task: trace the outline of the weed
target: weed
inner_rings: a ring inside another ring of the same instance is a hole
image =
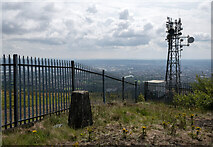
[[[145,102],[145,99],[143,95],[142,94],[141,92],[138,96],[138,102]]]
[[[192,127],[192,132],[188,134],[192,137],[192,139],[202,140],[201,139],[201,132],[200,134],[201,128],[200,127],[196,127],[196,133],[193,132],[195,128],[194,124]]]
[[[194,131],[195,127],[193,124],[191,127],[192,133]]]
[[[164,128],[165,130],[167,128],[167,124],[164,120],[162,124]]]
[[[123,138],[126,139],[127,137],[128,130],[124,128],[123,129]]]
[[[115,121],[118,121],[120,119],[120,115],[116,114],[113,114],[111,119]]]
[[[145,108],[141,109],[140,108],[136,108],[136,112],[141,115],[144,116],[148,116],[148,113],[146,109]]]
[[[179,117],[180,115],[180,121],[179,128],[182,129],[186,130],[186,113],[182,113],[182,118],[180,114]]]
[[[94,130],[90,127],[87,128],[88,134],[88,141],[91,141],[92,137],[91,139],[91,135],[93,131]]]
[[[200,111],[200,109],[190,109],[169,107],[168,105],[160,103],[151,102],[142,103],[129,105],[124,106],[123,104],[115,103],[112,105],[96,105],[92,106],[93,117],[94,125],[84,129],[79,129],[75,130],[69,127],[67,123],[68,113],[61,113],[60,116],[56,115],[46,116],[44,120],[35,124],[32,128],[18,128],[11,132],[3,133],[3,145],[48,145],[69,143],[69,144],[73,145],[77,142],[82,145],[89,144],[101,144],[105,145],[109,143],[108,141],[114,145],[112,141],[119,141],[118,139],[122,138],[125,144],[130,142],[142,143],[150,141],[150,137],[156,139],[152,139],[155,145],[158,145],[159,141],[166,141],[162,138],[158,136],[165,135],[165,138],[175,136],[175,138],[179,139],[178,133],[184,136],[187,132],[193,139],[201,140],[203,138],[211,139],[200,129],[197,131],[195,119],[196,115],[202,113],[203,117],[209,117],[209,115],[205,115],[206,111]],[[184,129],[178,130],[182,120],[182,126],[187,126],[185,131]],[[139,142],[135,141],[134,139],[138,138],[138,133],[140,138],[146,139],[146,141],[138,139]],[[53,127],[57,124],[62,124],[63,127]],[[159,124],[166,130],[159,129]],[[141,124],[143,124],[145,128],[141,128]],[[122,130],[125,125],[125,131]],[[165,134],[165,131],[168,131],[168,134]],[[157,133],[153,137],[153,133]],[[183,142],[187,142],[187,141],[183,139]],[[120,133],[116,130],[121,130]],[[33,133],[34,129],[37,131]],[[187,130],[188,126],[190,130]],[[129,138],[128,135],[132,135]]]
[[[174,122],[171,127],[171,130],[170,134],[172,135],[176,135],[176,127]]]
[[[146,134],[147,136],[146,127],[145,126],[142,126],[142,139],[145,139]]]
[[[192,139],[196,139],[197,138],[196,134],[195,134],[192,132],[187,134],[190,136],[191,136]]]
[[[194,119],[194,114],[191,114],[191,126],[195,125],[194,124],[194,120],[193,117]]]
[[[198,136],[200,133],[201,128],[200,127],[196,127],[196,135]]]
[[[78,147],[79,145],[78,141],[77,143],[76,141],[73,145],[73,147]]]

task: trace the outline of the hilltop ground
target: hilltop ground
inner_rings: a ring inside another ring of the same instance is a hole
[[[213,117],[212,112],[196,109],[188,109],[179,107],[174,109],[174,106],[160,103],[148,102],[143,103],[132,104],[122,103],[111,103],[92,106],[93,118],[94,123],[92,126],[81,129],[75,130],[71,128],[67,125],[68,116],[68,112],[58,115],[47,116],[43,121],[35,123],[33,126],[26,128],[16,128],[11,131],[5,131],[3,134],[3,145],[80,145],[213,145]]]

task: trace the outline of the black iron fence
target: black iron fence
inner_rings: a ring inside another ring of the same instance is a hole
[[[62,112],[68,110],[72,91],[77,90],[86,90],[90,92],[92,102],[104,102],[114,100],[125,100],[133,102],[137,102],[137,82],[129,82],[122,78],[111,75],[103,70],[94,69],[90,67],[71,61],[50,59],[22,57],[15,54],[12,57],[3,55],[2,70],[2,126],[6,129],[29,123],[43,119],[45,115],[50,115],[54,113],[60,114]]]
[[[174,88],[170,87],[171,88],[167,87],[165,82],[157,83],[148,82],[144,82],[144,85],[143,89],[145,100],[152,100],[157,101],[170,102],[168,103],[172,102],[174,94],[176,94],[175,87]],[[178,94],[185,94],[193,92],[192,86],[188,83],[182,83],[180,87],[179,86],[179,90]]]
[[[137,81],[128,81],[123,77],[118,77],[112,73],[102,70],[92,68],[73,61],[38,58],[21,57],[15,54],[12,57],[3,55],[2,70],[1,69],[2,79],[2,127],[5,129],[15,127],[19,125],[28,124],[43,119],[46,115],[50,115],[54,113],[59,114],[69,109],[69,105],[71,98],[72,91],[77,90],[85,90],[89,91],[91,103],[103,103],[113,101],[121,101],[125,100],[131,102],[137,102],[137,97],[138,93],[142,93],[145,97],[145,100],[171,101],[171,94],[166,87],[165,83],[151,83],[147,82],[138,84]],[[187,93],[192,91],[190,84],[182,84],[180,91],[182,93]]]

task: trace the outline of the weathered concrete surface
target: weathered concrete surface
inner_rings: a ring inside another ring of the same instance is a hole
[[[89,92],[87,91],[73,91],[71,101],[69,113],[68,124],[71,127],[76,129],[78,128],[82,128],[93,124],[92,116],[91,107],[89,96]]]

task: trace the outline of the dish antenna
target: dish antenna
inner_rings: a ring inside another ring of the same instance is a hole
[[[193,43],[194,42],[194,38],[193,37],[189,37],[187,41],[189,42],[187,43]]]

